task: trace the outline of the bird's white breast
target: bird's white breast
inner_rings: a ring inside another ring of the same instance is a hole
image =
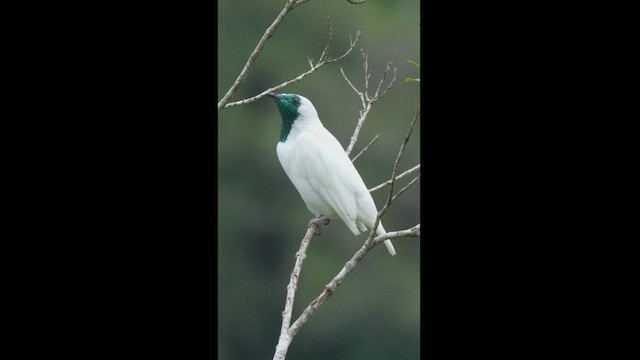
[[[277,154],[280,162],[285,172],[297,190],[310,211],[315,214],[322,214],[330,217],[336,214],[333,208],[321,197],[319,193],[314,187],[318,187],[318,181],[314,180],[313,171],[309,171],[311,166],[321,166],[317,163],[318,157],[313,152],[318,151],[313,144],[309,142],[305,142],[310,134],[308,133],[301,136],[289,136],[286,142],[280,142],[277,146]]]

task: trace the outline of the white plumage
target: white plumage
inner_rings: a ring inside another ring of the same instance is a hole
[[[339,142],[322,124],[312,103],[303,96],[292,94],[269,94],[275,99],[283,119],[283,127],[280,141],[277,146],[277,156],[285,172],[300,194],[307,207],[313,214],[324,215],[329,218],[339,217],[355,235],[372,228],[377,217],[377,208],[364,182]],[[390,254],[395,256],[396,252],[390,240],[385,240],[385,244]],[[380,222],[376,232],[380,235],[387,233]]]

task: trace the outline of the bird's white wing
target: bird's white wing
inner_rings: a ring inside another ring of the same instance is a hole
[[[319,131],[301,133],[295,141],[303,142],[304,146],[297,146],[300,158],[306,160],[298,164],[302,166],[303,176],[308,182],[310,186],[325,203],[338,215],[354,234],[358,235],[360,232],[356,223],[359,216],[359,206],[363,196],[369,196],[368,191],[360,176],[338,141],[324,128]]]

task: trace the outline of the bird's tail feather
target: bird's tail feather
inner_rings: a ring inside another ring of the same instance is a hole
[[[390,240],[386,240],[385,239],[384,244],[386,247],[391,256],[395,256],[396,254],[395,248]],[[383,227],[381,223],[380,222],[376,232],[379,234],[377,235],[382,235],[386,234],[386,230]]]

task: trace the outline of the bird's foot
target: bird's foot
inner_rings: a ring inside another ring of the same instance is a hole
[[[320,225],[327,225],[330,223],[330,219],[320,214],[309,221],[308,227],[310,227],[314,225],[316,225],[316,232],[313,234],[317,236],[321,234],[320,229]]]
[[[309,225],[308,223],[309,226],[314,225],[319,225],[322,223],[323,225],[327,225],[330,223],[330,219],[327,217],[323,215],[317,215],[317,216],[310,220]]]

